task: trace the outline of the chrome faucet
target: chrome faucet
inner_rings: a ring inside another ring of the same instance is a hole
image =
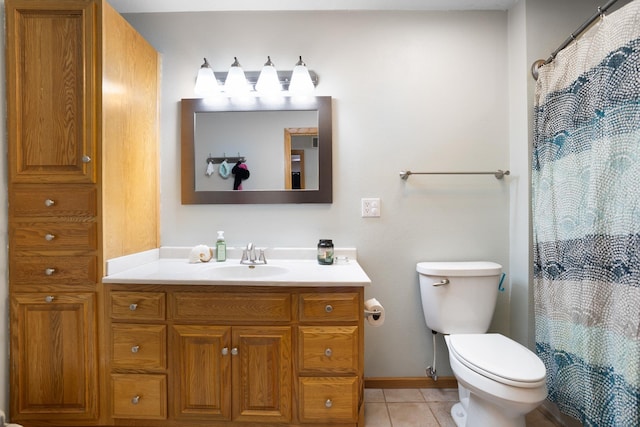
[[[256,249],[253,243],[251,242],[247,244],[247,247],[243,251],[242,257],[240,261],[241,264],[247,264],[251,265],[260,264],[267,264],[266,258],[264,253],[264,249],[260,249],[259,256],[256,256]]]

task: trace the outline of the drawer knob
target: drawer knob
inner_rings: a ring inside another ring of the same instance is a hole
[[[54,301],[55,297],[50,295],[45,297],[45,302],[50,303]]]
[[[223,349],[222,347],[221,354],[224,356],[228,355],[229,351],[228,347],[224,347]]]
[[[91,158],[90,156],[84,155],[82,158],[82,162],[85,163],[89,163],[91,162]]]
[[[328,303],[325,307],[325,311],[328,313],[331,313],[333,311],[333,307],[329,304]]]
[[[138,353],[140,348],[140,346],[139,345],[135,345],[131,347],[131,352],[134,353]]]
[[[139,402],[141,397],[138,395],[134,396],[131,400],[131,403],[135,405],[137,405]]]
[[[239,348],[236,347],[232,348],[231,353],[231,354],[235,356],[236,355],[238,355],[238,349]]]
[[[135,303],[131,303],[129,307],[130,311],[136,311],[136,310],[138,306],[139,305]]]
[[[44,203],[46,207],[51,207],[55,205],[55,201],[51,199],[46,199]]]
[[[56,269],[54,268],[46,268],[45,271],[45,275],[50,276],[52,276],[56,271]]]
[[[324,353],[326,355],[324,356],[330,357],[332,356],[332,352],[331,348],[327,348]]]
[[[325,407],[327,408],[331,408],[333,404],[332,400],[331,399],[327,399],[325,402]]]
[[[45,236],[45,240],[50,241],[54,240],[55,239],[55,235],[51,234],[52,233],[47,233]]]

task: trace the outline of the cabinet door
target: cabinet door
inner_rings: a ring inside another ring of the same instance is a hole
[[[47,420],[62,419],[95,419],[97,415],[97,370],[95,332],[95,297],[93,293],[48,295],[39,293],[16,294],[11,297],[11,373],[12,415],[14,420],[35,419]]]
[[[94,164],[97,133],[97,97],[95,92],[98,77],[95,64],[98,42],[95,29],[97,2],[84,0],[68,0],[64,2],[41,2],[18,0],[10,0],[6,3],[7,51],[7,106],[9,141],[9,175],[12,183],[92,183],[96,181],[96,168]]]
[[[233,389],[233,420],[247,422],[288,422],[291,418],[292,384],[291,337],[291,327],[237,327],[233,326],[233,344],[232,353]]]
[[[175,391],[175,415],[177,419],[229,420],[231,416],[231,334],[230,327],[223,327],[192,325],[174,325],[171,348],[175,353],[173,370],[174,374],[174,382],[172,387]]]

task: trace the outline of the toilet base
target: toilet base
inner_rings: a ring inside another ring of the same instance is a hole
[[[457,427],[465,427],[466,421],[467,415],[466,417],[466,412],[461,402],[458,402],[452,406],[451,411],[451,415]]]
[[[459,402],[453,405],[451,409],[451,415],[457,427],[526,427],[525,415],[515,415],[506,413],[503,408],[486,401],[471,393],[466,403]]]

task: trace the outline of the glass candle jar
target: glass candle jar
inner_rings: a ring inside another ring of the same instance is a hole
[[[321,239],[318,244],[317,251],[317,259],[319,264],[326,265],[333,264],[334,258],[334,247],[331,239]]]

